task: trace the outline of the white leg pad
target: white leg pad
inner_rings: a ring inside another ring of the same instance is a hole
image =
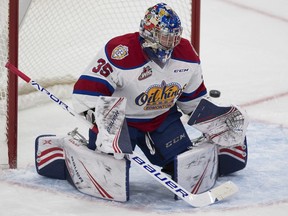
[[[190,150],[183,153],[177,156],[175,160],[175,177],[174,177],[178,184],[193,194],[201,193],[206,191],[212,188],[216,182],[218,169],[218,164],[217,145],[205,142],[199,145],[194,147]]]
[[[69,136],[64,138],[63,145],[65,156],[65,161],[68,171],[75,186],[79,191],[92,196],[110,200],[124,202],[129,199],[129,163],[126,159],[116,160],[113,156],[97,152],[90,150],[85,146],[81,145],[78,141]]]

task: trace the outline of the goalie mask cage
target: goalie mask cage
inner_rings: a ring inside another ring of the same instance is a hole
[[[112,37],[131,32],[135,32],[139,30],[140,21],[143,17],[147,8],[160,2],[165,2],[174,9],[181,19],[183,30],[183,37],[191,41],[197,52],[199,52],[200,0],[166,0],[160,1],[148,0],[50,0],[0,0],[0,127],[0,168],[17,168],[17,116],[19,109],[26,109],[37,104],[47,102],[46,97],[37,92],[29,85],[5,69],[5,64],[9,61],[33,79],[59,97],[68,99],[71,95],[72,86],[101,46]]]

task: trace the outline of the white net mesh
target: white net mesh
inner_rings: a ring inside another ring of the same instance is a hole
[[[66,98],[71,96],[72,86],[101,46],[103,46],[106,41],[115,36],[126,33],[135,32],[139,30],[140,21],[143,17],[147,8],[159,2],[155,0],[48,0],[19,0],[20,7],[19,24],[19,53],[18,68],[34,80],[44,87],[48,89],[60,98]],[[7,61],[8,50],[7,46],[8,30],[8,0],[0,0],[0,85],[0,160],[7,161],[7,141],[6,134],[7,96],[7,72],[5,65]],[[41,103],[48,102],[47,98],[20,79],[19,80],[19,93],[18,104],[20,110]],[[183,37],[190,39],[191,31],[191,0],[162,0],[174,9],[181,19],[184,30]]]
[[[0,3],[0,12],[1,16],[0,23],[0,152],[7,152],[7,138],[6,134],[7,128],[6,130],[7,124],[7,82],[8,80],[7,75],[7,71],[5,67],[8,57],[8,4],[8,0],[1,0]],[[0,154],[0,167],[4,166],[7,162],[8,158],[8,154]]]
[[[71,96],[71,88],[63,88],[62,84],[73,84],[88,64],[98,50],[106,41],[115,36],[126,33],[138,31],[141,19],[143,18],[147,8],[159,2],[152,0],[85,0],[81,1],[63,0],[34,0],[31,3],[25,17],[21,22],[19,46],[19,69],[22,70],[33,79],[38,81],[44,87],[60,85],[60,89],[56,87],[54,93],[60,97],[65,96]],[[173,7],[180,17],[182,21],[184,29],[183,37],[190,38],[191,30],[191,25],[190,21],[191,15],[191,0],[182,0],[178,1],[168,0],[166,2]],[[34,90],[28,85],[20,80],[19,95],[26,94]],[[32,105],[26,101],[32,101],[25,96],[19,98],[19,107],[23,108]],[[37,94],[33,96],[29,95],[30,99],[34,97],[41,99],[41,96]]]

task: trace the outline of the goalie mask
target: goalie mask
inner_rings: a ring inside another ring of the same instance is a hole
[[[143,19],[140,24],[140,32],[142,48],[144,49],[150,58],[158,63],[165,64],[170,58],[174,47],[178,45],[181,39],[182,29],[181,22],[178,16],[169,6],[164,3],[159,3],[152,7],[148,8]]]

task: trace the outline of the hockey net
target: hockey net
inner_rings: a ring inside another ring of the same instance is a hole
[[[130,32],[136,32],[139,28],[140,21],[144,16],[146,9],[159,2],[154,0],[85,0],[81,1],[77,0],[20,0],[19,6],[18,59],[18,68],[23,71],[30,77],[38,82],[59,97],[64,98],[68,98],[71,96],[72,86],[101,46],[112,37]],[[5,67],[5,65],[9,58],[8,47],[9,43],[8,36],[11,23],[9,23],[9,0],[0,0],[0,46],[1,50],[0,57],[0,166],[4,166],[8,165],[8,151],[11,144],[7,144],[7,131],[9,131],[7,124],[8,113],[7,106],[7,102],[9,98],[7,91],[8,79],[8,72]],[[26,109],[37,104],[47,102],[47,99],[23,81],[18,79],[18,110]],[[162,0],[175,10],[181,19],[184,30],[183,37],[191,40],[191,34],[192,0]]]

